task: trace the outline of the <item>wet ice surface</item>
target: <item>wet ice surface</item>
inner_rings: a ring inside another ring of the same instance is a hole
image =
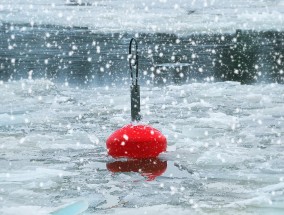
[[[216,33],[233,32],[237,29],[262,30],[283,30],[284,12],[284,4],[282,0],[265,0],[261,1],[257,0],[197,0],[160,0],[158,1],[146,0],[142,2],[134,0],[109,0],[105,1],[87,0],[50,0],[46,1],[38,0],[2,0],[0,4],[0,21],[16,23],[49,24],[71,26],[83,26],[88,27],[96,32],[147,32],[151,33],[156,32],[161,32],[181,34],[186,34],[196,32],[212,32]]]
[[[241,85],[235,82],[187,84],[179,86],[153,87],[141,87],[143,123],[150,124],[159,129],[168,137],[168,152],[160,156],[161,162],[167,162],[167,171],[151,181],[147,175],[133,172],[113,173],[107,170],[107,164],[114,161],[106,155],[105,140],[113,131],[129,122],[130,118],[128,85],[125,89],[120,87],[74,88],[45,80],[24,80],[9,82],[0,82],[0,214],[69,214],[73,213],[96,214],[143,214],[147,213],[180,214],[224,213],[231,214],[282,214],[284,209],[284,157],[283,152],[284,86],[275,84]],[[283,1],[257,0],[206,1],[170,0],[153,1],[147,0],[143,2],[134,0],[84,1],[80,4],[73,1],[57,0],[17,0],[13,1],[2,0],[0,4],[0,23],[21,24],[32,26],[44,24],[51,25],[88,27],[90,31],[98,33],[134,33],[141,32],[145,33],[162,32],[186,35],[193,33],[234,33],[236,29],[251,30],[283,30],[283,19],[284,6]]]
[[[46,80],[23,80],[12,82],[0,82],[1,99],[0,114],[0,214],[17,214],[24,211],[28,214],[46,214],[55,211],[69,204],[73,211],[82,211],[89,207],[83,214],[151,214],[159,212],[170,214],[206,213],[251,214],[267,213],[280,214],[284,211],[284,157],[283,153],[284,115],[284,86],[275,84],[257,85],[241,85],[236,82],[190,84],[178,86],[172,85],[161,88],[155,87],[141,87],[143,121],[162,131],[168,138],[168,152],[159,157],[167,163],[167,169],[164,174],[151,181],[138,173],[113,173],[107,170],[106,164],[113,161],[106,155],[105,140],[113,131],[130,122],[129,88],[102,87],[89,89],[80,89],[52,83]]]

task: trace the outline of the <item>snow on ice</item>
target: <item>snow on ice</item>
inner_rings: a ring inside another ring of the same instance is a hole
[[[168,167],[164,174],[149,182],[139,173],[112,173],[106,170],[106,163],[112,160],[106,156],[104,141],[110,133],[130,120],[128,89],[112,87],[101,87],[85,89],[78,89],[44,80],[23,80],[2,83],[0,99],[2,104],[0,109],[1,127],[1,167],[0,178],[1,214],[12,214],[19,207],[26,207],[27,211],[54,211],[66,204],[82,200],[88,202],[89,208],[86,213],[94,211],[112,214],[130,214],[138,206],[137,213],[152,212],[159,210],[171,211],[180,214],[191,212],[225,211],[228,207],[233,211],[238,211],[240,206],[245,207],[244,211],[260,211],[263,207],[278,210],[283,202],[283,160],[284,86],[276,84],[242,85],[236,82],[210,83],[198,83],[178,86],[170,85],[162,88],[152,87],[144,87],[142,91],[142,100],[147,100],[141,106],[145,124],[149,123],[162,131],[168,137],[169,151],[159,157],[167,161]]]
[[[155,32],[162,32],[182,34],[186,34],[198,32],[218,32],[222,33],[229,32],[233,32],[237,29],[262,30],[283,30],[284,14],[284,6],[283,1],[279,0],[272,1],[266,0],[262,1],[256,0],[185,0],[160,0],[158,1],[146,0],[142,2],[134,0],[110,0],[106,1],[84,0],[77,1],[63,0],[50,0],[42,2],[42,0],[2,0],[0,4],[0,20],[5,22],[20,23],[30,23],[31,25],[48,24],[71,26],[81,26],[88,27],[96,32]]]
[[[149,84],[141,87],[141,107],[144,123],[152,125],[168,137],[168,152],[160,155],[159,159],[167,164],[165,172],[153,179],[150,173],[132,172],[113,173],[107,169],[107,164],[114,160],[106,155],[105,141],[109,134],[130,121],[129,88],[113,85],[105,86],[71,87],[68,81],[56,82],[45,79],[34,79],[35,71],[30,68],[27,79],[0,81],[0,214],[82,214],[152,214],[160,212],[164,214],[222,214],[228,212],[232,214],[257,214],[261,212],[271,214],[283,214],[284,170],[284,85],[272,83],[268,84],[242,85],[237,82],[196,83],[177,85],[153,86]],[[127,0],[110,0],[106,1],[84,0],[13,0],[0,0],[0,28],[3,23],[28,24],[34,26],[43,24],[87,28],[96,33],[158,33],[162,32],[186,35],[193,33],[235,33],[237,29],[283,31],[284,7],[283,1],[258,0],[204,0],[200,1],[176,0],[143,1]],[[11,30],[7,50],[14,50],[17,45],[12,42],[16,37]],[[79,48],[73,44],[66,54],[71,57]],[[102,52],[101,46],[92,41],[98,55]],[[17,64],[18,58],[6,57],[12,65]],[[276,61],[280,66],[282,57],[278,52]],[[44,59],[43,64],[51,64],[51,59]],[[205,69],[201,64],[198,70],[202,74]],[[198,58],[195,53],[190,53],[192,59]],[[104,73],[109,64],[99,70]],[[51,47],[52,43],[46,43],[42,46]],[[87,62],[95,61],[88,55]],[[50,34],[46,32],[44,38],[49,38]],[[182,43],[180,39],[176,39],[176,44]],[[213,81],[212,77],[208,77],[209,82]],[[210,53],[217,53],[213,48]],[[161,51],[158,56],[164,57]],[[149,48],[148,55],[153,52]],[[253,67],[258,70],[257,64]]]

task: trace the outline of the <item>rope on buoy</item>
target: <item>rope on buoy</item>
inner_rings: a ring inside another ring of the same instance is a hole
[[[138,52],[138,45],[137,41],[133,38],[130,40],[129,49],[129,64],[130,68],[131,84],[130,88],[131,92],[131,119],[133,122],[136,121],[140,121],[142,117],[141,118],[140,111],[140,87],[138,83],[138,57],[139,59]],[[135,42],[135,54],[132,54],[132,43]],[[135,80],[133,76],[134,68],[134,66],[136,71],[135,76]]]

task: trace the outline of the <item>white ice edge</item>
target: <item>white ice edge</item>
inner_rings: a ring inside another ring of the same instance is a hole
[[[165,0],[155,1],[147,0],[142,2],[133,0],[112,0],[105,2],[92,0],[80,2],[88,2],[93,5],[87,6],[66,6],[66,0],[50,0],[43,2],[40,0],[2,0],[0,4],[0,22],[40,24],[49,24],[67,26],[79,26],[86,27],[95,32],[101,32],[106,33],[115,32],[119,33],[123,32],[134,33],[138,32],[151,33],[159,32],[172,33],[183,35],[206,32],[215,33],[229,33],[233,32],[237,29],[262,30],[276,30],[280,31],[284,29],[284,6],[282,1],[266,1],[251,0],[247,1],[241,0],[197,1],[193,0]]]

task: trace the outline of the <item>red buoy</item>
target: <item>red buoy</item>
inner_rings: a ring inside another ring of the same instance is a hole
[[[149,159],[130,160],[124,161],[115,161],[111,163],[107,163],[106,166],[108,170],[115,173],[122,172],[135,172],[139,173],[150,181],[155,179],[156,177],[160,176],[166,171],[167,167],[167,161],[164,161],[157,158],[151,158]]]
[[[123,157],[134,158],[153,158],[158,156],[162,152],[166,151],[167,146],[167,142],[165,136],[161,132],[154,128],[148,125],[137,125],[129,124],[116,131],[107,139],[106,143],[108,154],[115,158]]]
[[[138,125],[130,124],[121,128],[116,131],[107,139],[106,143],[108,154],[115,158],[123,157],[134,158],[153,158],[157,157],[160,153],[166,151],[167,143],[165,136],[161,132],[154,128],[148,125]],[[129,63],[131,72],[131,76],[132,84],[130,88],[131,90],[131,118],[133,122],[137,122],[141,120],[140,109],[140,87],[138,83],[138,44],[133,37],[130,42],[129,49]],[[135,42],[135,55],[132,54],[132,42]],[[134,77],[133,71],[134,67],[136,71]]]

